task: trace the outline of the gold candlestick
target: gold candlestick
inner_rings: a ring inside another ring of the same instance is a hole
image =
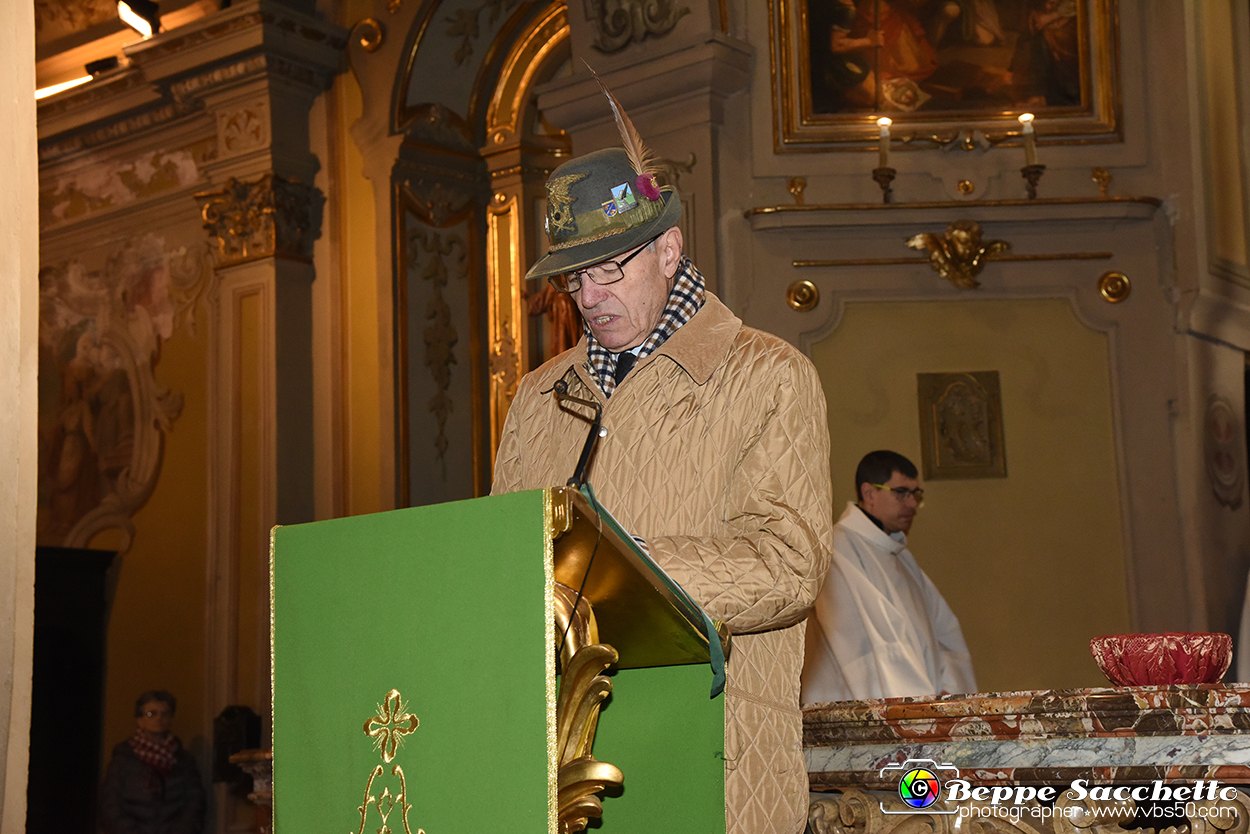
[[[1021,168],[1022,177],[1026,180],[1028,199],[1037,199],[1037,186],[1044,171],[1046,166],[1038,164],[1028,164]]]
[[[887,204],[891,203],[892,191],[891,184],[897,172],[893,167],[881,166],[873,169],[873,178],[878,184],[882,191],[882,201]]]

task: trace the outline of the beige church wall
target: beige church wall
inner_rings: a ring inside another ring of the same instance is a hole
[[[0,180],[6,184],[6,199],[0,210],[0,237],[5,245],[0,267],[0,309],[5,311],[0,324],[0,389],[6,394],[0,413],[0,579],[0,721],[0,831],[21,831],[25,828],[32,668],[37,466],[38,230],[36,217],[29,208],[38,198],[35,109],[33,100],[35,24],[32,4],[10,3],[0,5],[0,44],[9,66],[0,83],[0,96],[6,103],[7,128],[0,136]]]
[[[810,348],[828,399],[836,516],[853,497],[854,468],[865,452],[890,447],[922,466],[916,373],[996,370],[1000,377],[1007,478],[925,481],[926,501],[909,536],[909,547],[959,617],[983,692],[1105,685],[1088,651],[1090,637],[1129,630],[1129,609],[1106,336],[1080,324],[1066,299],[848,303],[835,330]]]
[[[1247,501],[1244,380],[1247,358],[1243,351],[1212,341],[1190,337],[1183,341],[1189,373],[1186,397],[1178,406],[1181,429],[1178,433],[1180,470],[1188,488],[1182,494],[1181,517],[1190,546],[1205,554],[1198,573],[1190,584],[1205,617],[1192,623],[1194,628],[1237,635],[1246,589],[1246,579],[1250,566],[1250,505]]]

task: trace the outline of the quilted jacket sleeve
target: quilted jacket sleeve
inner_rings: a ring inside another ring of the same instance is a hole
[[[761,384],[771,387],[772,396],[756,414],[741,414],[743,425],[750,428],[725,497],[722,519],[730,535],[723,537],[663,536],[647,539],[651,554],[715,619],[723,620],[733,633],[747,633],[794,625],[807,617],[830,563],[832,540],[832,506],[826,402],[815,368],[797,351],[778,366],[761,375]]]
[[[496,454],[492,482],[491,495],[499,495],[520,490],[522,481],[521,442],[519,437],[521,408],[517,404],[527,402],[532,381],[526,376],[520,381],[517,394],[513,401],[514,407],[510,409],[506,416],[498,448]]]

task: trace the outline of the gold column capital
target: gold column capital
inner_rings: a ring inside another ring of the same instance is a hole
[[[232,176],[219,190],[195,194],[205,228],[213,239],[216,265],[221,267],[266,257],[287,257],[307,262],[311,260],[313,242],[319,235],[324,195],[314,187],[269,173],[253,181],[242,181]]]

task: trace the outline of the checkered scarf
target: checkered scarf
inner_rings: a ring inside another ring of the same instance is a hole
[[[149,772],[149,787],[155,795],[160,793],[162,780],[170,775],[176,763],[176,753],[180,746],[178,739],[170,733],[163,741],[155,740],[141,730],[137,729],[128,741],[130,746],[138,758],[150,766],[153,770]]]
[[[642,344],[637,359],[642,359],[656,350],[675,332],[692,318],[705,303],[705,282],[700,273],[688,257],[682,257],[667,304],[658,324]],[[597,342],[587,324],[583,323],[583,331],[587,339],[587,350],[590,366],[600,387],[608,398],[612,395],[616,386],[614,375],[616,363],[616,356]]]

